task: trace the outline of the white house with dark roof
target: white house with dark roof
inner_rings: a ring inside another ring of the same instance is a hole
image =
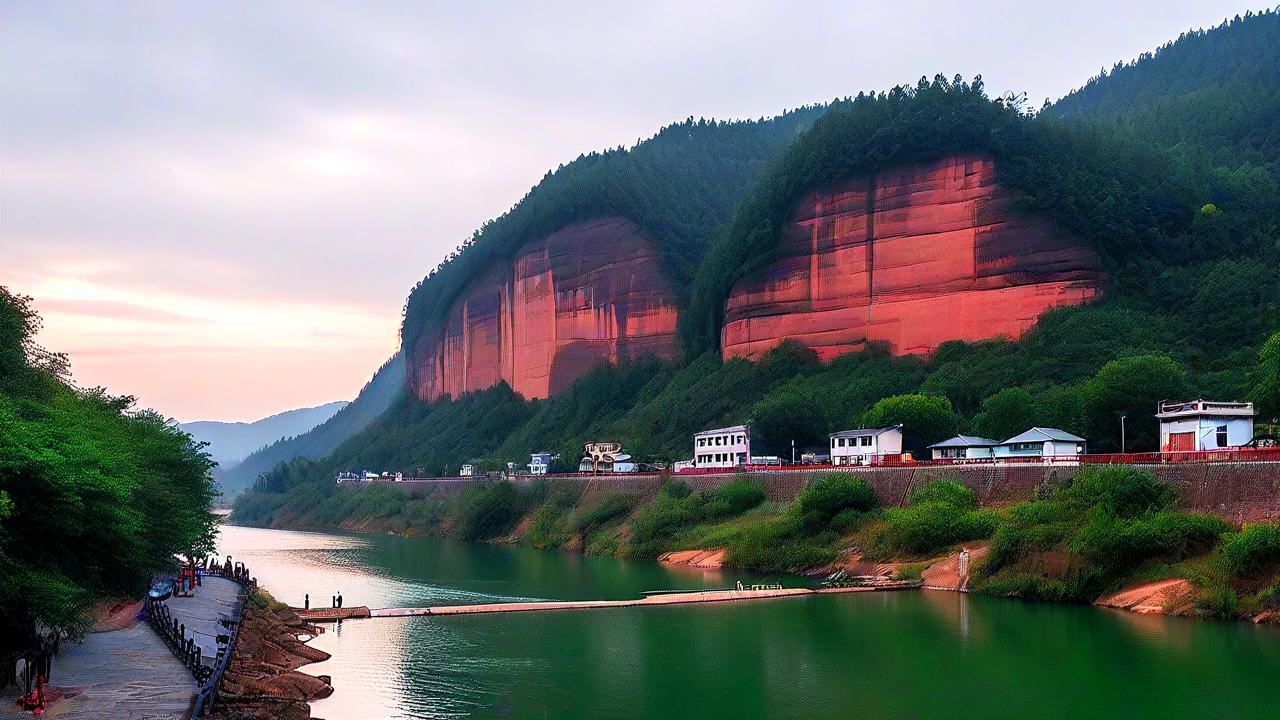
[[[1186,402],[1160,402],[1156,416],[1160,425],[1160,448],[1162,452],[1205,451],[1246,445],[1253,440],[1255,411],[1252,403],[1242,402],[1221,402],[1201,400]]]
[[[1002,444],[998,441],[975,436],[958,435],[954,437],[929,446],[933,460],[992,459],[994,448]]]
[[[1061,458],[1076,457],[1087,453],[1087,443],[1085,439],[1059,429],[1034,427],[995,446],[993,456],[996,460],[1004,458]]]
[[[902,425],[892,427],[869,429],[860,429],[837,432],[830,435],[831,462],[833,466],[844,466],[870,464],[879,456],[898,455],[902,453],[903,440]]]

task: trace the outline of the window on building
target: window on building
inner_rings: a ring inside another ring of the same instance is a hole
[[[1216,446],[1220,448],[1227,447],[1229,443],[1228,438],[1228,429],[1226,425],[1217,426],[1215,434]]]
[[[860,439],[860,444],[864,447],[871,447],[873,439],[869,436],[865,436]]]
[[[840,447],[846,447],[846,439],[844,438],[840,438],[838,442]]]

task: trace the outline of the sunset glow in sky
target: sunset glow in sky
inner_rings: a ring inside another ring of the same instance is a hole
[[[271,2],[18,2],[0,3],[0,284],[32,297],[45,322],[41,344],[70,355],[76,383],[128,394],[177,419],[249,420],[292,408],[350,398],[396,348],[401,307],[410,288],[482,222],[505,211],[547,172],[585,152],[634,142],[683,117],[758,118],[793,107],[942,74],[983,75],[989,92],[1026,91],[1036,106],[1081,84],[1102,68],[1255,6],[1214,0],[1059,4],[1056,14],[1026,2],[789,4],[643,3],[476,4]]]

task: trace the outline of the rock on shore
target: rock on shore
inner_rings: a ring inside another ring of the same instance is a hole
[[[321,632],[318,628],[301,620],[293,610],[287,608],[275,610],[255,606],[250,602],[245,608],[237,641],[212,717],[227,720],[310,720],[309,702],[330,696],[334,690],[327,677],[307,675],[296,670],[301,666],[330,659],[329,653],[308,646],[298,639],[299,635],[313,636]]]

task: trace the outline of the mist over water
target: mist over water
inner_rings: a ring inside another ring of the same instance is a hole
[[[1112,718],[1275,717],[1274,673],[1280,666],[1280,631],[1249,625],[1151,617],[1087,607],[1050,605],[929,591],[833,595],[738,604],[347,621],[311,641],[334,657],[302,671],[332,676],[336,693],[314,705],[314,714],[332,720],[380,720],[384,718],[933,718]],[[263,530],[224,526],[218,549],[245,563],[277,598],[298,606],[309,591],[313,606],[324,606],[341,590],[345,606],[398,607],[524,599],[615,599],[635,597],[643,590],[723,587],[754,578],[744,573],[670,568],[654,563],[425,539]],[[806,582],[799,578],[778,578],[790,586]]]

